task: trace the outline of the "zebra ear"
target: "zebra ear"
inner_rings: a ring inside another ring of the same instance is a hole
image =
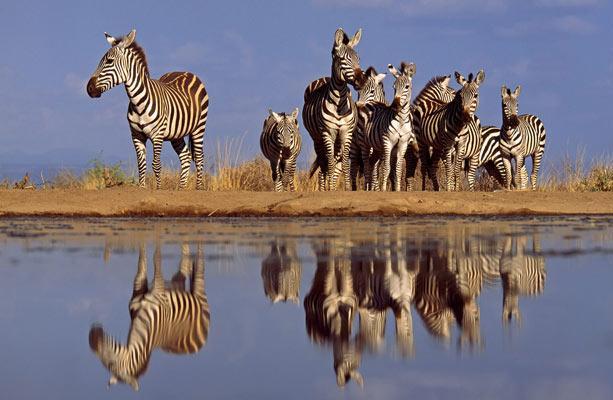
[[[475,80],[476,84],[478,85],[482,84],[485,79],[485,75],[484,70],[480,70],[477,74]]]
[[[396,78],[398,78],[400,76],[400,72],[391,64],[388,64],[388,69],[392,75]]]
[[[401,66],[403,68],[401,68],[404,74],[405,74],[412,78],[416,72],[416,65],[413,63],[409,63],[407,64],[403,62]]]
[[[277,113],[273,111],[271,110],[273,109],[269,109],[269,113],[271,117],[272,116],[276,122],[277,122],[281,121],[282,117]]]
[[[338,28],[335,33],[335,41],[334,43],[335,47],[340,47],[344,42],[347,37],[342,28]]]
[[[351,48],[353,48],[360,42],[362,33],[362,29],[360,27],[348,44]]]
[[[467,82],[466,80],[459,72],[455,71],[455,76],[457,83],[461,85],[462,86],[464,86]]]
[[[136,34],[136,30],[134,28],[129,34],[125,36],[119,44],[122,48],[126,48],[128,47],[134,42]]]
[[[521,90],[521,85],[518,85],[515,90],[513,94],[513,95],[516,99],[520,94]]]
[[[298,112],[299,114],[299,110],[300,109],[296,108],[292,111],[291,116],[292,118],[297,120]]]
[[[118,43],[117,39],[112,36],[106,32],[104,32],[105,37],[110,46],[114,46]]]
[[[507,85],[502,85],[501,90],[501,97],[505,98],[504,97],[507,95],[507,90],[508,90],[506,86]]]
[[[134,391],[139,391],[140,387],[139,386],[138,380],[134,378],[133,378],[128,381],[128,382],[130,386],[131,386]]]
[[[379,74],[374,77],[376,85],[382,82],[386,76],[386,74],[382,73],[380,74]]]

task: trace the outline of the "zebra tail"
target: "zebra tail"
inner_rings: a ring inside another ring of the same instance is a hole
[[[311,166],[309,170],[309,179],[313,177],[313,176],[317,171],[319,168],[319,166],[316,159],[311,165]]]

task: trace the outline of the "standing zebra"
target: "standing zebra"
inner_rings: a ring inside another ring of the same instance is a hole
[[[363,134],[362,151],[362,157],[364,161],[365,179],[365,190],[372,190],[374,183],[372,178],[381,158],[383,159],[382,175],[382,191],[386,190],[389,176],[392,151],[394,151],[396,158],[395,172],[397,177],[401,176],[402,163],[408,146],[414,139],[410,116],[410,100],[412,88],[412,78],[416,72],[415,64],[402,62],[399,71],[392,64],[388,65],[388,69],[396,79],[394,85],[394,100],[390,106],[377,102],[366,103],[360,106],[359,111],[360,130]],[[394,190],[400,191],[400,179],[395,179]]]
[[[129,384],[134,390],[139,390],[138,378],[146,372],[152,351],[158,347],[167,352],[181,354],[198,352],[207,341],[210,319],[209,307],[205,291],[204,266],[204,255],[201,245],[198,245],[197,257],[195,261],[189,260],[189,251],[182,251],[181,268],[170,286],[166,288],[162,274],[160,246],[156,246],[154,261],[154,276],[151,289],[147,283],[147,262],[145,245],[141,244],[139,253],[138,268],[134,281],[132,298],[129,305],[131,321],[127,344],[123,345],[105,333],[101,325],[95,323],[91,328],[89,334],[90,347],[111,374],[108,386],[121,382]],[[184,287],[186,268],[189,270],[191,291],[186,291]],[[177,279],[180,273],[182,278]]]
[[[479,156],[479,166],[483,166],[487,171],[489,175],[495,178],[500,185],[504,187],[506,180],[506,171],[500,145],[501,135],[500,129],[495,126],[481,126],[481,148]]]
[[[301,150],[301,137],[299,131],[297,118],[298,114],[298,107],[291,114],[281,113],[276,113],[269,109],[269,116],[265,119],[260,141],[260,147],[265,157],[270,161],[272,173],[272,177],[275,187],[275,191],[279,192],[283,190],[284,184],[289,184],[290,191],[295,191],[295,180],[296,160]]]
[[[532,173],[530,178],[532,190],[536,190],[538,172],[545,148],[546,132],[544,125],[538,117],[530,114],[518,115],[518,99],[522,86],[517,86],[513,92],[503,85],[501,89],[503,122],[501,130],[502,134],[501,146],[506,172],[506,187],[509,191],[511,184],[511,161],[515,157],[515,176],[520,180],[519,189],[527,189],[527,175],[525,168],[525,157],[532,156]]]
[[[303,122],[313,141],[317,157],[314,166],[310,171],[314,172],[319,166],[319,190],[332,190],[336,188],[338,173],[336,166],[338,160],[341,164],[345,180],[345,187],[349,187],[350,183],[349,168],[350,168],[349,151],[357,119],[356,107],[347,84],[354,86],[364,78],[360,67],[358,54],[354,49],[361,39],[361,28],[350,40],[340,27],[336,32],[332,52],[332,70],[331,77],[320,78],[309,85],[304,93]]]
[[[153,147],[153,168],[156,179],[156,188],[161,189],[161,152],[163,141],[170,141],[180,160],[181,167],[180,188],[185,188],[188,178],[191,160],[195,161],[197,178],[197,189],[204,189],[203,168],[204,164],[203,141],[208,112],[209,99],[206,89],[198,77],[188,72],[173,72],[165,74],[158,80],[151,78],[144,51],[135,41],[136,32],[133,30],[123,38],[115,38],[105,33],[106,38],[111,47],[102,58],[96,70],[87,84],[87,92],[90,97],[97,98],[104,92],[124,82],[130,102],[127,116],[137,157],[139,176],[139,186],[145,187],[146,161],[146,140],[151,140]],[[186,135],[189,139],[189,147],[185,142]]]
[[[419,122],[419,134],[417,138],[423,167],[424,161],[430,158],[428,163],[429,175],[433,182],[435,191],[440,189],[436,175],[439,161],[442,156],[446,172],[447,191],[455,190],[455,185],[461,164],[457,159],[454,164],[453,154],[462,135],[468,133],[467,127],[474,122],[474,114],[478,106],[478,90],[485,77],[484,70],[480,70],[474,79],[472,72],[466,80],[460,73],[455,72],[456,81],[463,87],[456,92],[453,100],[449,103],[422,117]],[[459,151],[456,157],[463,157],[463,147],[458,147]],[[433,154],[429,157],[430,146]]]
[[[387,74],[378,74],[375,68],[371,66],[365,72],[363,82],[359,84],[357,106],[359,107],[364,104],[374,102],[387,104],[384,91],[383,80]],[[364,136],[359,127],[364,125],[359,122],[360,115],[358,112],[358,120],[355,133],[350,148],[350,163],[351,187],[353,191],[357,190],[357,177],[360,169],[364,164],[362,159],[361,150],[364,140]]]
[[[419,157],[421,161],[422,190],[425,190],[426,176],[428,172],[428,166],[430,162],[430,146],[425,145],[421,139],[422,132],[421,125],[421,121],[425,116],[434,112],[448,104],[455,98],[455,90],[448,86],[451,76],[446,76],[439,76],[432,78],[414,99],[412,108],[413,128],[415,132]],[[406,176],[407,186],[407,190],[413,190],[414,184],[414,178],[418,159],[418,155],[413,149],[409,149],[406,154],[406,163],[407,171]],[[430,178],[434,183],[435,179]]]

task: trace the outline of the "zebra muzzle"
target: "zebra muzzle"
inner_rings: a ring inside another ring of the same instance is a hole
[[[97,82],[97,81],[96,77],[92,77],[88,82],[86,87],[87,93],[91,98],[99,98],[103,92],[96,86]]]

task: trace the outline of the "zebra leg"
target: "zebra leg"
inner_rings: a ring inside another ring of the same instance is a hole
[[[152,292],[156,293],[157,292],[162,292],[164,289],[164,279],[162,274],[161,259],[161,247],[160,243],[156,243],[154,255],[154,268],[153,285]]]
[[[470,192],[475,190],[475,177],[476,171],[479,165],[479,154],[476,154],[468,160],[469,163],[467,175],[469,187]]]
[[[284,176],[288,182],[290,191],[293,192],[296,190],[295,185],[296,158],[296,156],[295,155],[294,157],[292,157],[286,161],[285,166]]]
[[[516,179],[519,179],[519,189],[523,190],[527,188],[527,183],[524,178],[527,178],[525,171],[524,173],[525,165],[525,157],[522,155],[518,155],[516,158],[515,173]]]
[[[511,160],[510,158],[504,157],[503,156],[503,161],[505,173],[505,181],[504,179],[506,190],[511,190],[512,175]]]
[[[382,159],[383,163],[382,168],[382,176],[381,191],[385,192],[387,189],[390,172],[392,145],[388,140],[384,140],[383,146]]]
[[[279,192],[283,190],[283,188],[282,181],[280,171],[280,160],[278,159],[276,160],[270,160],[271,169],[272,173],[272,178],[274,186],[274,191]]]
[[[191,156],[189,148],[185,142],[184,138],[182,138],[171,141],[173,148],[179,157],[181,168],[180,178],[179,189],[183,189],[186,187],[189,174],[191,160]]]
[[[155,176],[156,182],[156,189],[161,189],[161,152],[162,148],[163,140],[157,137],[153,142],[153,168]]]
[[[454,164],[453,175],[453,182],[452,180],[453,191],[460,191],[461,189],[463,165],[465,160],[466,148],[466,143],[458,143],[456,147]]]
[[[381,153],[377,152],[373,150],[370,156],[370,165],[371,175],[369,184],[371,191],[381,191],[380,182],[380,178],[379,171],[381,167]]]
[[[372,190],[370,183],[372,178],[372,172],[370,149],[368,146],[364,145],[362,149],[362,159],[364,166],[364,191],[368,191]]]
[[[148,291],[147,274],[147,266],[146,245],[143,241],[139,247],[139,252],[138,265],[137,272],[134,279],[133,286],[132,300],[139,296],[144,295]]]
[[[415,174],[417,166],[417,155],[412,149],[408,149],[405,154],[406,170],[406,175],[405,179],[406,181],[407,191],[412,191],[416,189],[414,187],[415,183]]]
[[[194,261],[194,265],[192,270],[192,274],[190,282],[191,293],[195,296],[200,300],[206,301],[204,272],[205,273],[204,255],[203,244],[199,243],[197,245],[197,253]]]
[[[532,160],[533,164],[532,169],[531,180],[532,190],[536,190],[537,186],[537,180],[538,174],[540,167],[541,162],[544,152],[543,148],[539,148],[536,153],[535,152],[532,156]]]
[[[147,137],[143,134],[139,132],[132,130],[132,139],[133,143],[136,153],[138,169],[139,177],[139,185],[142,189],[146,187],[146,180],[145,182],[146,174],[146,143]]]
[[[350,159],[350,171],[351,191],[357,191],[357,177],[358,177],[361,160],[361,150],[358,141],[360,136],[356,135],[351,142],[349,157]]]
[[[203,124],[190,137],[190,144],[192,156],[196,167],[196,190],[204,190],[204,154],[203,150],[204,132],[206,121],[206,116],[205,114]]]
[[[353,131],[342,130],[340,133],[341,159],[342,165],[342,171],[344,178],[344,186],[345,190],[349,190],[351,188],[350,171],[350,148],[352,141],[353,135]],[[335,169],[335,175],[338,175],[336,171]]]
[[[446,171],[447,191],[454,191],[454,174],[453,151],[453,147],[449,147],[451,148],[445,150],[444,166]]]
[[[438,172],[438,168],[441,158],[441,152],[438,150],[433,150],[431,157],[429,154],[429,150],[428,150],[421,154],[426,154],[429,160],[428,165],[428,176],[432,182],[434,191],[439,191],[440,187],[437,174]],[[422,157],[422,163],[424,162]],[[425,191],[425,185],[423,189]]]
[[[331,137],[329,133],[326,132],[322,134],[323,138],[325,153],[325,161],[326,165],[324,170],[322,165],[322,171],[324,175],[324,183],[325,187],[324,190],[327,191],[335,189],[336,179],[334,175],[336,161],[334,149],[334,141]]]
[[[397,145],[397,152],[395,170],[396,179],[394,183],[394,191],[401,191],[401,176],[403,168],[403,164],[407,150],[408,146],[408,141],[400,141]]]

